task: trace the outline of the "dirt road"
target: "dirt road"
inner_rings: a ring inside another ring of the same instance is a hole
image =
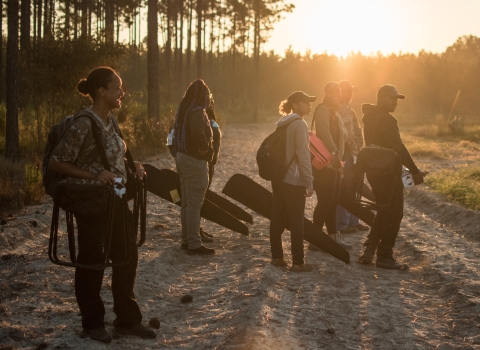
[[[81,325],[73,287],[73,270],[53,265],[48,261],[47,250],[51,200],[27,209],[14,220],[9,220],[0,234],[0,349],[229,349],[480,349],[480,278],[479,274],[480,246],[480,214],[445,202],[423,189],[416,189],[406,195],[405,216],[396,246],[396,257],[411,266],[409,271],[389,271],[356,263],[366,235],[358,233],[345,236],[346,241],[353,245],[350,264],[346,265],[324,253],[307,251],[305,260],[315,266],[312,273],[296,274],[270,265],[269,222],[255,214],[249,237],[245,237],[208,222],[203,222],[203,228],[215,235],[215,243],[208,245],[216,249],[217,254],[211,257],[189,256],[180,250],[179,209],[153,196],[149,195],[147,242],[140,250],[136,295],[146,323],[152,317],[158,317],[162,324],[154,341],[127,337],[115,339],[110,346],[79,337]],[[225,131],[221,155],[212,189],[220,192],[228,178],[235,173],[243,173],[259,181],[255,166],[255,153],[260,143],[270,130],[265,126],[229,126]],[[106,328],[111,331],[114,317],[111,293],[111,270],[106,270],[102,294],[106,307]],[[171,158],[166,154],[146,160],[156,166],[174,168]],[[289,232],[283,238],[286,257],[290,261]],[[311,218],[315,199],[308,199],[306,216]],[[187,293],[193,296],[193,303],[182,304],[179,299]]]

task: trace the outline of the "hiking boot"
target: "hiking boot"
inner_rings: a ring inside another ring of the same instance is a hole
[[[305,264],[305,263],[303,264],[293,264],[290,269],[291,272],[310,272],[313,270],[313,266],[309,264]]]
[[[346,243],[342,241],[344,240],[341,237],[339,232],[335,232],[337,233],[329,234],[328,234],[334,241],[344,249],[346,250],[350,250],[352,247],[353,246]]]
[[[188,250],[188,244],[186,243],[182,243],[181,246],[181,250]]]
[[[308,250],[315,251],[323,251],[322,249],[311,243],[309,243],[308,248]]]
[[[200,229],[200,237],[202,242],[210,243],[214,241],[212,237],[212,235],[208,234],[202,229]]]
[[[288,266],[286,261],[282,258],[277,258],[279,259],[273,259],[271,260],[271,264],[276,267],[286,267]]]
[[[388,269],[408,270],[409,269],[408,265],[404,264],[399,264],[393,257],[381,258],[380,259],[377,255],[376,266],[377,267]]]
[[[200,232],[201,236],[202,234],[207,237],[209,238],[213,238],[213,235],[205,231],[204,231],[202,227],[200,227]]]
[[[99,328],[92,329],[88,329],[84,328],[80,335],[80,337],[85,338],[87,337],[92,339],[95,340],[106,343],[111,343],[112,341],[112,337],[103,327],[99,327]]]
[[[358,231],[356,227],[348,227],[344,229],[339,231],[341,234],[358,233]]]
[[[120,334],[125,335],[132,335],[137,336],[144,339],[152,339],[156,338],[156,332],[146,327],[140,323],[132,326],[115,326],[115,331]]]
[[[200,246],[199,248],[193,249],[187,249],[187,254],[190,255],[211,255],[215,254],[215,250],[204,246]]]
[[[365,232],[370,230],[370,227],[366,225],[360,224],[356,225],[355,228],[359,231],[365,231]]]
[[[360,256],[358,261],[361,263],[366,264],[372,264],[376,251],[377,248],[375,244],[366,244],[364,253]]]

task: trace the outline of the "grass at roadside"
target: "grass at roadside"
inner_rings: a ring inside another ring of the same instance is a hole
[[[45,195],[42,186],[41,170],[37,164],[24,161],[14,162],[8,160],[2,157],[0,160],[0,216],[8,210],[13,211],[21,209],[23,205],[27,205],[39,200]]]
[[[426,177],[426,184],[430,186],[434,191],[443,195],[455,202],[463,205],[471,209],[480,210],[480,166],[466,166],[453,170],[444,170],[430,175]]]

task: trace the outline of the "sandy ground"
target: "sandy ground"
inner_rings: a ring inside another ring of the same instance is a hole
[[[72,269],[53,265],[47,258],[49,224],[52,205],[50,199],[39,205],[26,208],[21,214],[8,220],[0,230],[0,349],[229,349],[480,349],[480,278],[479,271],[480,245],[480,213],[447,203],[422,188],[409,192],[406,197],[405,216],[396,246],[396,257],[410,265],[410,271],[389,271],[356,263],[366,234],[350,234],[344,238],[354,246],[351,252],[352,261],[348,266],[325,253],[306,251],[306,261],[314,265],[314,272],[297,274],[270,265],[269,222],[255,214],[248,238],[208,222],[203,222],[204,228],[215,236],[215,242],[209,245],[217,250],[213,257],[189,256],[180,250],[179,209],[156,197],[148,196],[147,241],[139,250],[140,256],[135,293],[146,323],[153,317],[159,317],[161,324],[156,340],[143,340],[131,337],[118,338],[109,345],[78,337],[81,331],[80,318],[74,295]],[[243,173],[269,186],[258,178],[255,166],[255,153],[261,141],[269,133],[270,126],[229,126],[224,132],[223,147],[212,189],[220,192],[229,177],[235,173]],[[102,294],[106,307],[106,328],[111,331],[114,317],[111,291],[111,270],[106,270]],[[146,160],[156,166],[173,168],[174,164],[168,153]],[[284,239],[286,258],[290,260],[289,233],[285,232]],[[307,200],[307,217],[311,218],[315,198]],[[182,304],[180,300],[185,293],[193,296],[193,303]]]

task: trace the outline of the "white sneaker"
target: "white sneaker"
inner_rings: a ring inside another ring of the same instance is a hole
[[[348,250],[352,249],[352,245],[346,244],[341,237],[340,232],[337,231],[337,232],[333,234],[329,234],[329,237],[333,239],[339,245],[343,248],[343,249]]]

